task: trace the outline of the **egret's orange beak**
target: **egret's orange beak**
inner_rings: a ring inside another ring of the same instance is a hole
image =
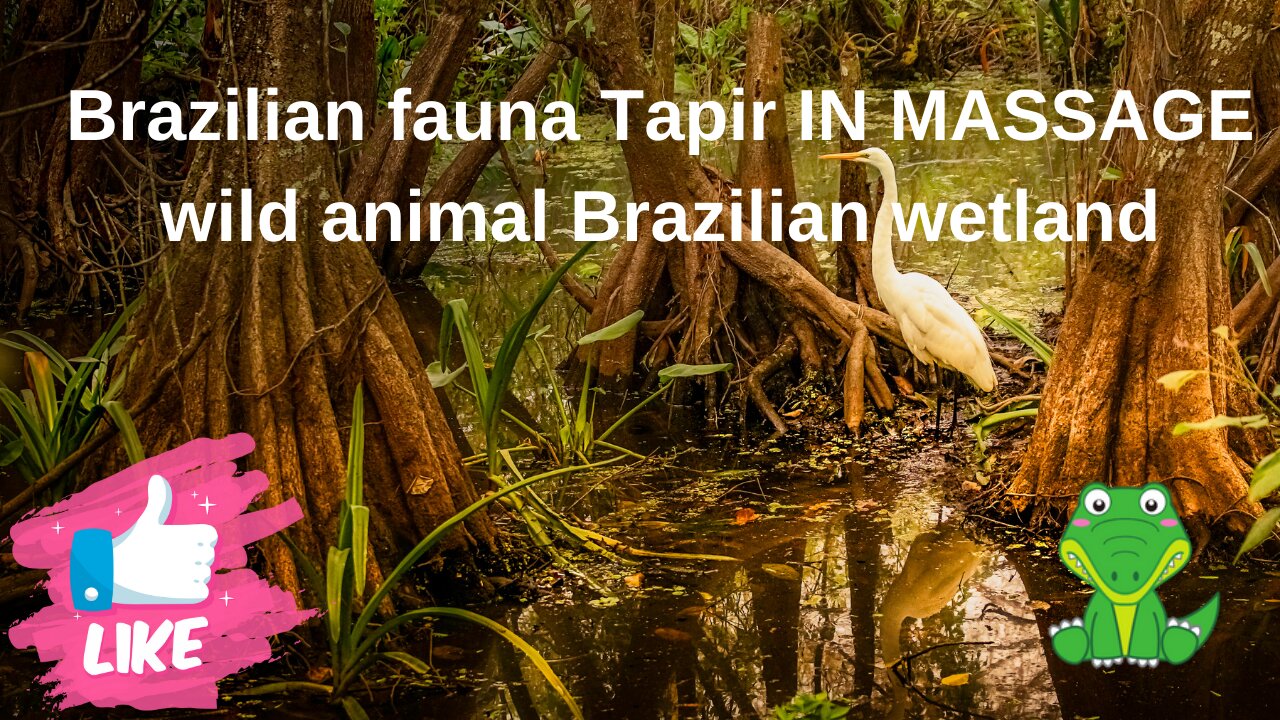
[[[859,152],[839,153],[821,155],[819,159],[836,160],[845,160],[856,161],[865,160],[864,152],[860,151]]]

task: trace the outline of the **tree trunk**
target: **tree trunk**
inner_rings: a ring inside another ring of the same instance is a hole
[[[465,202],[485,168],[499,149],[501,141],[495,138],[491,140],[480,138],[468,142],[444,171],[421,200],[421,226],[425,235],[431,231],[429,207],[434,203]],[[548,42],[534,57],[504,98],[504,102],[535,102],[544,87],[551,72],[562,59],[563,49]],[[424,240],[418,243],[380,244],[374,253],[385,259],[383,265],[393,278],[418,277],[440,244]],[[450,227],[451,215],[445,215],[450,220],[437,229],[443,238]],[[492,108],[493,126],[497,128],[499,109]]]
[[[1032,440],[1023,464],[1008,493],[1016,509],[1034,506],[1035,516],[1062,515],[1086,482],[1101,480],[1119,485],[1168,482],[1183,515],[1203,530],[1229,510],[1254,512],[1257,506],[1240,500],[1248,492],[1238,451],[1244,445],[1225,431],[1194,432],[1175,438],[1170,431],[1177,422],[1205,420],[1219,413],[1239,414],[1251,405],[1218,376],[1201,376],[1174,393],[1155,382],[1166,373],[1187,369],[1226,374],[1237,372],[1227,340],[1212,331],[1230,322],[1230,307],[1222,258],[1222,187],[1233,150],[1233,144],[1203,137],[1180,144],[1158,137],[1143,143],[1123,140],[1108,161],[1127,171],[1113,202],[1139,198],[1144,188],[1154,188],[1157,196],[1156,243],[1101,243],[1068,304]],[[1171,0],[1151,0],[1142,14],[1132,16],[1139,26],[1131,37],[1128,85],[1142,108],[1165,87],[1185,88],[1203,96],[1221,87],[1248,87],[1253,62],[1270,10],[1251,0],[1176,4]],[[1238,528],[1247,520],[1232,515],[1230,525]]]
[[[393,122],[381,122],[376,125],[362,147],[345,186],[346,199],[361,211],[367,202],[394,202],[403,206],[408,202],[410,189],[420,186],[426,178],[436,143],[416,141],[409,132],[403,140],[393,140]],[[404,80],[404,86],[412,89],[408,100],[415,106],[429,101],[446,102],[451,95],[455,81],[469,50],[486,4],[478,0],[446,0],[435,22],[429,41],[419,53]],[[384,213],[378,227],[379,237],[386,236],[387,228]]]
[[[784,344],[779,332],[802,333],[801,351],[822,341],[827,359],[841,357],[836,347],[847,348],[864,325],[870,333],[902,343],[895,324],[887,315],[837,297],[814,269],[810,247],[793,254],[785,242],[661,243],[653,235],[654,215],[646,213],[638,217],[637,241],[622,244],[601,282],[587,330],[596,330],[642,308],[649,318],[665,318],[675,325],[665,338],[674,344],[678,362],[734,362],[740,366],[763,361]],[[645,99],[628,112],[627,138],[621,144],[630,175],[633,200],[654,207],[668,201],[682,205],[692,225],[700,219],[694,203],[729,201],[730,182],[689,154],[680,142],[649,139],[645,127],[650,118],[645,108],[659,92],[639,47],[635,8],[624,0],[592,3],[596,31],[589,40],[580,34],[569,38],[579,56],[594,70],[603,89],[642,90]],[[749,84],[758,82],[762,96],[781,97],[780,63],[769,63],[780,56],[778,33],[767,34],[768,20],[753,20],[753,43],[749,53]],[[647,348],[635,332],[596,347],[598,368],[602,377],[629,378],[647,349],[663,354],[664,348]],[[787,172],[775,169],[760,148],[745,148],[743,175],[769,175],[760,184],[773,188],[786,181]],[[872,397],[884,408],[892,402],[875,361],[864,363],[863,380]],[[874,351],[868,336],[844,356],[864,358]],[[717,401],[714,384],[707,384],[708,404]],[[772,149],[786,150],[775,129]],[[720,231],[729,232],[728,217],[720,218]],[[562,14],[572,18],[571,8],[561,8]],[[749,228],[741,228],[743,238],[751,237]],[[861,421],[859,417],[846,419],[851,425]],[[768,291],[767,299],[752,293]]]
[[[655,74],[658,84],[659,98],[670,101],[674,100],[675,66],[679,16],[676,0],[656,0],[655,5],[652,51]]]
[[[837,245],[837,292],[841,297],[880,310],[885,310],[876,290],[871,265],[871,246],[869,242],[855,241],[858,236],[855,217],[846,215],[842,232],[845,241]],[[858,202],[867,210],[867,226],[873,227],[878,206],[868,189],[868,180],[865,165],[854,162],[841,162],[840,170],[839,201],[843,204]],[[840,54],[840,78],[838,89],[842,103],[847,107],[855,107],[855,95],[863,87],[863,74],[860,53],[850,41]],[[852,139],[842,126],[840,137],[840,152],[856,152],[863,149],[863,143]]]
[[[196,242],[188,238],[166,260],[173,270],[154,286],[130,327],[134,339],[126,397],[127,406],[149,382],[148,369],[159,368],[193,342],[198,348],[167,383],[152,410],[137,420],[146,450],[155,453],[195,437],[248,431],[258,443],[250,462],[273,480],[264,500],[269,505],[296,496],[306,516],[288,532],[315,559],[331,543],[345,482],[345,440],[355,384],[363,382],[366,399],[365,495],[372,507],[371,543],[376,566],[385,570],[436,524],[476,498],[401,312],[368,252],[357,243],[327,243],[319,236],[325,206],[340,198],[332,147],[325,143],[249,142],[201,144],[182,196],[199,208],[219,200],[219,188],[253,187],[258,198],[283,199],[286,188],[297,188],[297,242]],[[231,38],[220,84],[279,88],[281,103],[325,98],[322,16],[303,4],[270,2],[230,4]],[[494,527],[480,515],[449,539],[450,572],[463,577],[473,566],[467,553],[494,549]],[[280,583],[297,586],[292,559],[282,543],[265,543],[267,561]]]

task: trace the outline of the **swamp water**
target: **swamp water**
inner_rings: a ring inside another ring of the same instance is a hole
[[[670,466],[618,481],[559,488],[562,505],[603,532],[650,550],[732,555],[739,563],[648,561],[635,568],[582,566],[616,595],[602,596],[548,572],[530,603],[495,606],[489,614],[517,629],[547,656],[590,718],[710,718],[767,716],[798,693],[824,692],[854,704],[853,717],[967,717],[1033,718],[1250,717],[1280,707],[1272,610],[1280,607],[1280,577],[1259,569],[1191,566],[1163,587],[1162,598],[1174,615],[1197,607],[1216,590],[1223,593],[1223,614],[1210,641],[1189,665],[1151,670],[1073,668],[1058,661],[1048,646],[1048,625],[1082,614],[1089,595],[1057,561],[1055,540],[1039,540],[966,514],[946,499],[965,478],[970,439],[960,439],[945,453],[905,430],[869,443],[837,441],[746,449],[733,438],[675,431],[658,412],[621,444],[643,452],[681,450]],[[1000,142],[892,142],[892,101],[888,91],[870,91],[867,106],[868,145],[880,145],[896,160],[903,202],[985,202],[1024,186],[1036,202],[1060,198],[1071,158],[1062,144]],[[985,240],[894,243],[899,267],[934,274],[972,310],[975,296],[1037,327],[1044,313],[1060,310],[1064,247],[1052,243],[1003,244]],[[504,643],[455,626],[437,642],[436,667],[471,689],[431,701],[430,717],[562,717],[566,712],[539,676]],[[545,275],[540,256],[515,246],[493,247],[486,258],[473,248],[445,245],[424,278],[437,299],[463,297],[496,337],[513,319]],[[580,143],[559,147],[541,172],[524,178],[547,189],[550,238],[564,257],[572,252],[571,192],[585,188],[629,196],[625,165],[604,124]],[[800,200],[834,201],[838,174],[834,163],[817,159],[835,143],[799,141],[794,111],[791,146]],[[572,300],[559,293],[538,322],[551,325],[545,347],[553,362],[565,356],[583,321]],[[541,371],[525,365],[514,391],[531,408],[544,410],[551,398]],[[500,172],[471,196],[491,204],[516,199]],[[946,86],[955,102],[972,86],[994,94],[1012,89],[1001,81],[973,77]],[[732,174],[736,150],[729,143],[709,150],[707,160]],[[584,280],[608,264],[609,248],[585,264]],[[817,251],[830,272],[831,254],[820,244]],[[893,670],[884,659],[914,656]]]
[[[542,488],[560,508],[607,534],[649,550],[732,556],[737,562],[649,560],[633,568],[582,560],[581,569],[613,593],[599,594],[552,568],[518,581],[525,601],[496,604],[480,610],[515,629],[546,655],[589,717],[610,719],[763,717],[798,693],[824,692],[855,705],[850,717],[1155,718],[1263,716],[1280,709],[1280,647],[1271,624],[1280,605],[1280,576],[1255,563],[1246,569],[1193,564],[1162,588],[1161,597],[1174,615],[1196,608],[1215,591],[1223,592],[1222,618],[1204,649],[1185,667],[1099,669],[1065,666],[1048,650],[1048,625],[1081,614],[1089,595],[1056,561],[1055,546],[967,514],[947,499],[967,476],[969,440],[959,433],[953,446],[932,446],[907,422],[871,429],[865,442],[838,438],[772,444],[673,427],[665,410],[643,413],[617,440],[634,451],[663,453],[667,460],[621,477],[598,476]],[[433,635],[414,638],[407,649],[429,659],[451,688],[424,687],[409,677],[362,700],[374,717],[481,718],[561,718],[567,713],[541,677],[504,642],[470,626],[440,623]],[[884,143],[892,108],[886,92],[868,96],[868,144],[881,144],[898,162],[904,202],[981,202],[1021,184],[1039,201],[1061,196],[1062,148],[1038,143]],[[1060,305],[1061,246],[944,242],[897,243],[899,266],[945,278],[971,309],[975,295],[1033,324]],[[447,245],[423,278],[437,299],[467,298],[490,349],[546,275],[541,259],[530,247]],[[625,166],[603,123],[597,140],[559,147],[540,173],[525,178],[547,188],[549,227],[567,227],[571,190],[592,188],[628,195]],[[0,652],[0,713],[35,718],[46,714],[29,682],[41,670],[31,655]],[[167,713],[174,716],[339,717],[308,696],[231,700],[218,713]],[[836,196],[836,166],[816,158],[831,146],[797,141],[792,144],[800,197],[826,203]],[[582,314],[559,292],[539,317],[550,329],[541,342],[555,364],[581,333]],[[543,370],[526,362],[520,368],[514,392],[536,416],[545,416],[554,401]],[[431,346],[438,326],[437,302],[419,289],[399,296],[412,328]],[[72,347],[90,336],[64,317],[35,323],[54,345]],[[501,173],[491,171],[471,199],[491,203],[514,199]],[[588,283],[613,251],[605,249],[578,269]],[[971,78],[951,89],[1008,90],[1001,82]],[[0,354],[0,372],[8,382],[21,371],[17,358]],[[733,148],[713,148],[711,160],[732,172]],[[465,430],[473,430],[466,397],[453,396]],[[563,229],[551,238],[566,257],[574,243]],[[131,712],[86,711],[88,717],[129,716]],[[893,669],[885,659],[912,658]]]

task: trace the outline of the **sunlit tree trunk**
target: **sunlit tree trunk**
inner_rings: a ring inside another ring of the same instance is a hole
[[[1195,140],[1175,142],[1156,136],[1145,142],[1119,141],[1109,148],[1107,161],[1126,173],[1111,199],[1113,204],[1141,198],[1144,188],[1154,188],[1158,201],[1154,243],[1100,243],[1069,301],[1030,447],[1008,495],[1016,508],[1061,515],[1085,483],[1098,480],[1130,486],[1153,481],[1169,483],[1185,518],[1191,516],[1200,529],[1231,510],[1232,515],[1254,511],[1255,505],[1240,501],[1247,490],[1241,453],[1252,455],[1249,441],[1237,431],[1206,431],[1175,437],[1170,432],[1176,423],[1247,412],[1251,403],[1221,377],[1236,372],[1228,341],[1213,331],[1231,320],[1223,258],[1222,188],[1234,143],[1209,140],[1207,132]],[[1199,3],[1152,0],[1135,16],[1125,86],[1133,90],[1140,106],[1148,108],[1157,91],[1183,87],[1204,97],[1219,88],[1246,88],[1271,9],[1252,0]],[[1178,369],[1221,373],[1199,377],[1172,393],[1156,380]],[[1231,526],[1239,527],[1245,519],[1231,516]]]
[[[847,403],[846,422],[856,429],[861,420],[864,393],[880,407],[892,406],[892,398],[879,370],[870,334],[900,342],[894,322],[886,315],[836,296],[817,267],[811,246],[789,242],[659,242],[652,232],[656,216],[646,213],[638,217],[635,242],[623,242],[601,281],[587,329],[595,330],[641,309],[648,319],[659,319],[658,331],[650,335],[644,328],[598,347],[598,370],[603,377],[628,379],[646,356],[655,365],[672,361],[689,363],[734,362],[744,373],[760,367],[773,374],[800,358],[805,370],[835,370],[843,360]],[[628,138],[621,143],[635,203],[677,203],[684,208],[689,232],[695,229],[702,215],[694,208],[698,202],[731,202],[732,181],[705,165],[679,141],[651,139],[646,133],[647,105],[658,96],[658,85],[640,49],[634,5],[624,1],[593,2],[594,35],[570,37],[570,42],[606,89],[641,90],[646,98],[628,113]],[[783,98],[781,36],[775,20],[762,12],[752,18],[748,35],[747,94],[765,100]],[[763,138],[744,143],[739,181],[745,187],[793,189],[784,124],[774,123]],[[779,432],[787,428],[759,389],[760,376],[740,385]],[[732,228],[727,217],[720,218],[718,231],[751,237],[749,228]],[[714,378],[704,385],[709,408],[720,401]]]
[[[367,251],[359,243],[328,243],[320,235],[326,204],[340,199],[332,146],[323,143],[249,141],[205,143],[197,151],[181,198],[200,207],[220,199],[219,189],[251,187],[260,199],[284,199],[286,189],[297,189],[297,242],[182,242],[165,260],[165,269],[130,328],[134,338],[126,398],[129,405],[151,383],[152,373],[179,357],[188,359],[166,383],[151,410],[137,421],[147,451],[157,453],[195,437],[249,432],[258,444],[249,462],[272,478],[263,502],[269,506],[296,496],[307,517],[287,532],[314,558],[332,541],[337,510],[344,496],[349,410],[357,383],[363,383],[366,400],[365,498],[372,507],[371,543],[376,566],[386,570],[431,528],[476,497],[399,307]],[[279,88],[281,102],[325,100],[322,15],[304,3],[230,3],[230,36],[220,84]],[[486,516],[477,516],[449,539],[449,572],[465,576],[472,567],[472,553],[493,550],[496,535]],[[281,583],[295,584],[292,560],[282,543],[265,543],[267,561]]]

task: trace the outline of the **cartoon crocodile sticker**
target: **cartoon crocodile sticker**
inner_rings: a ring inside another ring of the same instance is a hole
[[[1063,661],[1074,665],[1090,660],[1095,667],[1109,667],[1126,662],[1143,667],[1155,667],[1161,662],[1184,664],[1205,642],[1214,628],[1221,598],[1216,593],[1205,605],[1183,618],[1169,617],[1155,590],[1189,563],[1191,545],[1165,486],[1156,483],[1137,488],[1110,488],[1098,482],[1083,487],[1080,499],[1059,544],[1059,557],[1071,572],[1096,589],[1082,617],[1066,620],[1049,628],[1053,650]]]

